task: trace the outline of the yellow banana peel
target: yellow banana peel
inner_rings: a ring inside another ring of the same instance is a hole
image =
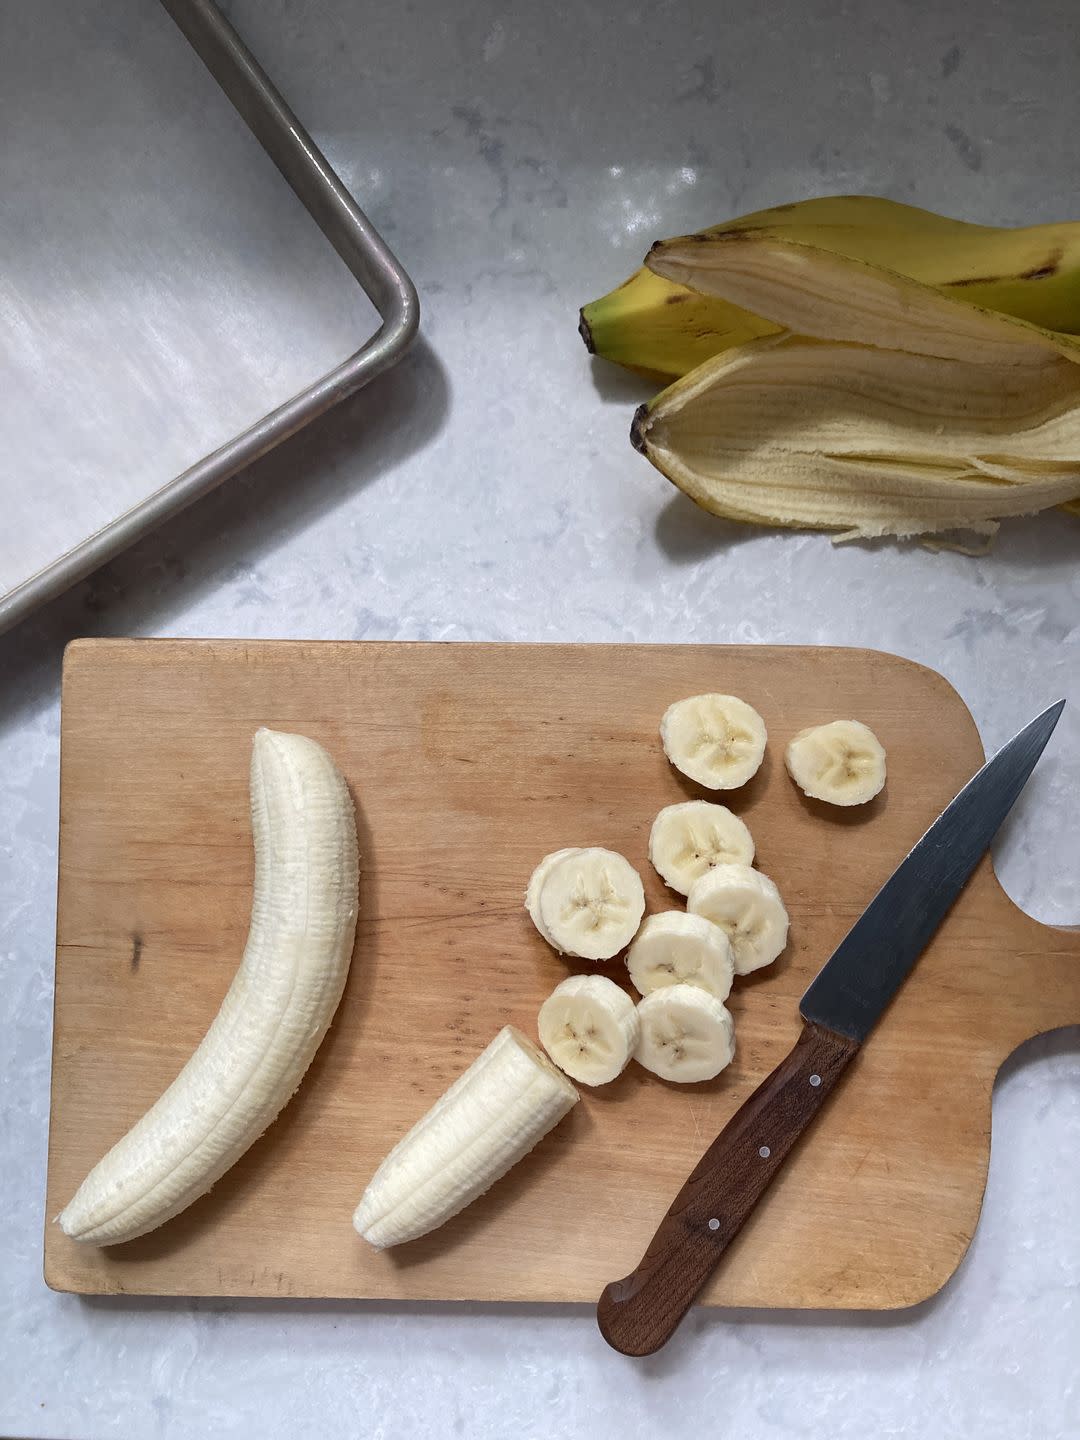
[[[971,224],[878,197],[836,195],[755,212],[700,233],[705,237],[744,234],[809,244],[840,256],[871,263],[939,288],[954,298],[1063,332],[1080,334],[1080,222],[1012,229]],[[715,354],[775,332],[776,327],[752,311],[719,297],[697,293],[644,267],[616,289],[581,309],[580,331],[592,352],[667,384]]]
[[[657,276],[762,317],[774,332],[716,354],[670,386],[636,414],[631,440],[664,474],[707,510],[741,522],[834,530],[840,539],[940,534],[961,530],[992,536],[1000,519],[1060,504],[1080,515],[1080,340],[956,299],[939,289],[860,259],[758,230],[686,236],[654,245],[646,263]]]

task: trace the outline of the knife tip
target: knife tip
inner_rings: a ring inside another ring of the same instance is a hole
[[[1021,734],[1037,742],[1040,753],[1054,731],[1067,701],[1063,698],[1049,706],[1031,721]]]

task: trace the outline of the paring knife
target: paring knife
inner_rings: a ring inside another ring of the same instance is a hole
[[[801,1135],[810,1125],[973,872],[1032,772],[1065,706],[1063,700],[1044,711],[983,766],[942,813],[890,877],[803,995],[799,1009],[805,1025],[794,1048],[735,1114],[705,1153],[674,1201],[634,1273],[605,1287],[597,1307],[598,1324],[605,1339],[617,1350],[634,1357],[653,1353],[666,1343]]]

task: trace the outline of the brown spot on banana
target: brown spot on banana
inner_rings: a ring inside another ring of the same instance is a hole
[[[1042,263],[1015,275],[999,274],[958,278],[944,282],[946,288],[959,288],[980,285],[990,285],[999,284],[1012,280],[1036,280],[1050,278],[1057,274],[1064,256],[1064,251],[1059,247]]]
[[[1065,252],[1058,247],[1042,265],[1034,267],[1022,274],[1020,278],[1026,280],[1035,280],[1053,277],[1058,271]]]
[[[586,318],[584,308],[579,311],[579,333],[589,353],[594,354],[596,353],[592,335],[591,328]]]
[[[648,418],[649,408],[647,403],[641,403],[635,412],[630,431],[630,438],[633,448],[642,454],[646,454],[645,441],[644,437],[648,427]]]
[[[978,285],[990,285],[1002,283],[1004,279],[1009,278],[999,275],[963,277],[950,280],[944,282],[945,288],[959,288]]]

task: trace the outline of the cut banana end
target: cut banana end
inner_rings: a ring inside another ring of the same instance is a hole
[[[378,1250],[413,1240],[437,1228],[485,1192],[546,1135],[580,1098],[574,1087],[520,1031],[506,1025],[465,1072],[387,1155],[368,1185],[352,1218],[356,1231]]]
[[[747,866],[733,864],[715,867],[694,884],[687,901],[688,912],[704,917],[725,931],[731,943],[735,974],[746,974],[770,964],[779,956],[787,942],[789,919],[777,887],[767,876]]]
[[[754,841],[745,823],[725,806],[702,800],[696,800],[667,806],[658,813],[651,829],[649,844],[649,859],[667,886],[686,896],[693,883],[715,865],[727,863],[752,864],[755,853]]]
[[[712,1079],[730,1063],[734,1055],[734,1022],[728,1010],[716,997],[693,985],[679,984],[652,991],[638,1005],[641,1033],[635,1057],[644,1068],[666,1080],[684,1083],[693,1083]]]
[[[708,789],[733,789],[742,786],[756,773],[763,759],[767,737],[766,728],[761,716],[746,702],[734,696],[711,693],[688,697],[672,704],[661,719],[660,734],[666,755],[674,767]]]
[[[631,981],[643,996],[661,988],[684,984],[696,985],[721,1001],[727,998],[733,984],[734,962],[731,944],[725,931],[702,916],[678,911],[670,911],[649,916],[630,948],[626,959]]]
[[[610,979],[597,975],[571,976],[558,985],[542,1006],[538,1018],[538,1029],[541,1042],[551,1059],[574,1080],[592,1086],[608,1083],[622,1073],[632,1056],[639,1038],[640,1028],[636,1008],[631,998]]]
[[[880,792],[886,782],[886,752],[875,735],[866,725],[854,720],[839,720],[800,731],[787,746],[785,763],[791,777],[807,796],[839,806],[853,806],[868,802]]]
[[[637,932],[644,912],[645,898],[640,876],[623,856],[608,850],[594,847],[575,851],[552,864],[539,889],[539,928],[552,945],[562,953],[593,960],[610,959],[627,946]]]
[[[548,943],[554,945],[554,942],[544,927],[540,911],[540,896],[543,886],[555,865],[567,857],[581,853],[580,847],[568,847],[553,852],[545,856],[534,869],[527,886],[525,897],[525,906],[536,928]]]

